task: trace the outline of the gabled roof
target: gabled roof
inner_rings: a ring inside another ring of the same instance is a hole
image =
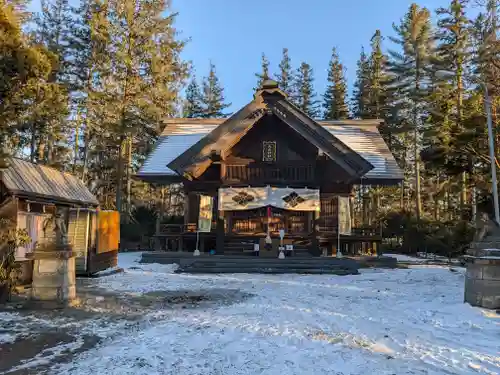
[[[3,172],[2,181],[7,191],[14,195],[28,197],[44,199],[62,203],[67,203],[71,204],[97,206],[99,203],[94,195],[88,189],[83,182],[76,177],[68,173],[61,172],[55,169],[45,166],[36,164],[17,158],[11,158],[9,167]]]
[[[358,178],[374,168],[371,164],[343,143],[287,100],[285,95],[277,88],[277,84],[271,81],[264,84],[263,89],[256,93],[254,100],[234,115],[220,124],[209,133],[169,163],[168,168],[183,176],[190,177],[199,177],[212,162],[210,156],[213,151],[223,155],[243,137],[264,115],[272,113],[327,155],[348,173],[353,179]]]
[[[397,183],[403,179],[403,174],[391,152],[379,132],[378,127],[382,121],[379,120],[340,120],[336,121],[315,121],[350,148],[372,164],[374,168],[364,175],[362,179],[375,184],[379,181],[383,181],[391,183]],[[172,118],[165,121],[165,127],[156,144],[154,149],[138,172],[137,177],[153,181],[157,177],[168,179],[174,179],[178,176],[176,172],[167,167],[169,163],[209,133],[227,119],[200,119]]]
[[[282,121],[286,123],[302,135],[326,154],[353,177],[361,177],[374,168],[372,164],[361,156],[340,140],[333,134],[327,131],[319,124],[301,111],[284,98],[274,102],[271,106],[272,110]]]
[[[168,164],[169,168],[175,171],[182,176],[186,174],[197,177],[211,164],[210,156],[213,151],[222,152],[230,148],[235,143],[263,116],[265,104],[261,101],[254,100],[244,107],[239,111],[216,127],[209,133]]]
[[[393,155],[380,133],[378,127],[381,123],[380,120],[343,120],[341,121],[319,121],[320,124],[337,138],[350,147],[374,166],[374,169],[363,175],[361,181],[365,180],[369,183],[383,180],[394,183],[404,180],[404,175]]]

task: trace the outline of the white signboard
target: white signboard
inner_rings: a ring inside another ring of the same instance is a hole
[[[200,204],[198,224],[198,232],[210,232],[212,223],[213,201],[211,196],[200,195]]]
[[[351,218],[350,201],[349,197],[344,197],[338,196],[338,212],[339,230],[339,234],[344,235],[351,235],[352,231]]]

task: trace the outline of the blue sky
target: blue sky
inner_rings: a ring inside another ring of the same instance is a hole
[[[369,48],[370,38],[378,27],[384,35],[392,34],[392,23],[400,20],[413,1],[407,0],[208,0],[172,0],[174,9],[179,12],[177,26],[184,37],[190,37],[191,41],[185,51],[184,56],[193,62],[198,76],[206,75],[210,60],[216,65],[218,74],[224,86],[227,99],[233,103],[231,110],[237,110],[251,99],[256,81],[254,74],[259,71],[261,55],[264,51],[271,63],[271,74],[276,73],[283,47],[288,47],[294,68],[304,60],[313,67],[316,80],[315,87],[319,94],[324,90],[328,64],[332,47],[336,46],[347,71],[347,77],[351,88],[355,78],[356,64],[362,46]],[[438,7],[447,5],[449,0],[422,0],[417,3],[434,11]],[[385,46],[389,47],[391,43],[386,39]]]
[[[210,60],[216,65],[218,74],[224,87],[227,100],[232,102],[231,110],[235,111],[251,100],[256,82],[255,72],[259,72],[262,52],[266,54],[271,63],[271,74],[277,73],[277,67],[281,58],[282,48],[287,47],[295,69],[304,60],[313,67],[316,80],[315,87],[318,94],[324,92],[328,64],[333,46],[337,47],[341,59],[346,69],[350,90],[355,79],[356,65],[362,45],[368,50],[371,37],[376,29],[380,29],[384,36],[391,35],[393,22],[399,22],[413,1],[409,0],[209,0],[171,0],[174,11],[179,12],[176,25],[182,37],[191,39],[184,52],[184,58],[192,61],[198,77],[207,75]],[[425,6],[433,11],[437,8],[449,4],[450,0],[421,0],[416,2],[421,6]],[[39,9],[40,0],[33,0],[31,7],[35,11]],[[390,40],[385,40],[385,48],[391,48]],[[69,0],[74,4],[78,0]]]

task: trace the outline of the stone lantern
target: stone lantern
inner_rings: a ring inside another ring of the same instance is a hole
[[[72,251],[72,247],[68,242],[64,215],[60,211],[56,211],[52,217],[48,218],[44,224],[44,231],[49,230],[53,227],[54,234],[49,241],[35,248],[31,256],[34,261],[32,290],[31,295],[32,301],[36,301],[41,302],[48,307],[62,307],[70,305],[75,301],[76,297],[75,274],[75,257]]]
[[[477,230],[475,238],[466,254],[464,258],[466,262],[467,266],[465,281],[464,301],[474,306],[477,306],[490,309],[500,309],[500,229],[497,224],[488,219],[487,214],[483,214],[476,224]]]

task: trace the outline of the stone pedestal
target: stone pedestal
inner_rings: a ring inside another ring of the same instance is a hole
[[[75,273],[75,257],[70,246],[66,245],[59,246],[51,245],[45,248],[35,251],[32,257],[34,262],[32,290],[31,295],[32,301],[36,301],[45,302],[49,305],[56,305],[63,306],[71,304],[76,298]]]
[[[500,249],[475,249],[469,251],[465,259],[467,266],[465,281],[465,291],[464,296],[465,302],[475,306],[491,309],[500,309]]]

